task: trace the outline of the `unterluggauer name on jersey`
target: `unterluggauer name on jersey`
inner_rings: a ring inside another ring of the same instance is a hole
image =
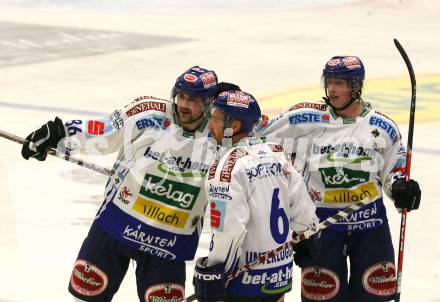
[[[288,258],[293,256],[293,250],[291,249],[285,249],[276,254],[275,256],[267,258],[265,264],[274,263],[288,259]],[[245,255],[246,263],[249,263],[254,261],[258,259],[266,254],[266,252],[257,252],[247,251]]]

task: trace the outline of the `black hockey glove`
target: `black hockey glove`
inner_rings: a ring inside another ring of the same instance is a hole
[[[62,120],[57,117],[53,121],[49,121],[40,128],[30,134],[26,138],[27,142],[23,145],[21,153],[24,159],[28,160],[31,157],[35,158],[38,160],[43,161],[46,159],[49,148],[56,148],[59,141],[65,137],[66,135],[64,127]]]
[[[294,257],[294,261],[296,265],[302,268],[312,265],[313,261],[315,261],[319,253],[320,247],[320,233],[318,233],[308,238],[310,239],[303,240],[297,243],[292,246],[294,253],[295,251]],[[295,232],[293,237],[297,237],[296,236]]]
[[[414,210],[419,208],[421,197],[421,191],[419,185],[416,181],[411,179],[407,182],[403,178],[395,181],[392,185],[391,191],[394,202],[396,207],[400,209],[406,208],[409,211]]]
[[[219,264],[214,266],[208,267],[204,266],[208,257],[202,257],[197,260],[193,279],[193,283],[195,290],[195,296],[199,302],[209,302],[226,301],[227,296],[225,288],[226,288],[226,278],[223,264]]]
[[[231,90],[237,91],[241,91],[240,87],[237,85],[230,83],[225,82],[221,82],[217,84],[217,90],[215,96],[216,97],[221,93],[227,91],[233,91]]]

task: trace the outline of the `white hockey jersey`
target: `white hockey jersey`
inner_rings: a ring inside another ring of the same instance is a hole
[[[210,133],[206,126],[206,121],[197,128],[193,133],[185,132],[174,115],[174,104],[166,100],[147,96],[138,98],[121,110],[117,110],[108,118],[93,120],[73,120],[65,123],[67,137],[65,144],[84,153],[91,154],[101,153],[106,154],[119,151],[116,162],[113,167],[114,173],[109,179],[105,191],[104,202],[98,212],[95,221],[100,227],[127,246],[164,259],[188,260],[193,259],[198,243],[199,235],[202,227],[206,198],[204,190],[204,183],[210,164],[214,161],[216,153],[216,142],[209,137]]]
[[[300,103],[295,105],[286,112],[268,122],[266,126],[257,129],[258,135],[265,136],[268,141],[272,141],[282,144],[287,152],[296,155],[295,166],[302,174],[307,184],[308,191],[317,206],[317,213],[321,220],[333,215],[339,210],[363,199],[368,198],[375,201],[355,212],[342,221],[330,226],[330,229],[345,231],[362,231],[374,228],[386,223],[387,219],[383,201],[382,188],[390,196],[391,185],[398,178],[405,177],[406,149],[402,144],[400,132],[394,122],[386,116],[372,109],[369,104],[365,102],[365,108],[358,117],[351,119],[344,119],[336,115],[330,107],[322,103]]]
[[[206,185],[211,221],[212,239],[207,263],[208,267],[220,263],[225,263],[225,270],[229,273],[235,269],[255,260],[265,253],[292,239],[292,230],[298,233],[304,231],[313,223],[318,223],[318,219],[315,214],[315,207],[308,194],[303,179],[293,168],[291,162],[287,159],[280,146],[273,144],[265,144],[259,139],[241,140],[239,146],[233,147],[215,161],[211,167]],[[234,278],[229,284],[227,289],[230,294],[249,296],[263,296],[286,292],[291,289],[293,252],[290,248],[241,276]]]

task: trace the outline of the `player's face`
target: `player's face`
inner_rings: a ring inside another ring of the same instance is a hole
[[[211,117],[208,123],[208,127],[211,131],[213,138],[219,143],[221,143],[224,136],[224,113],[218,109],[214,108],[211,112]]]
[[[331,103],[335,108],[342,108],[349,102],[352,93],[352,89],[346,80],[338,78],[327,78],[327,93]]]
[[[203,115],[205,110],[205,106],[202,97],[194,96],[185,92],[178,92],[176,96],[177,99],[176,104],[177,104],[179,121],[183,124],[189,124],[197,122],[200,122],[201,118]]]

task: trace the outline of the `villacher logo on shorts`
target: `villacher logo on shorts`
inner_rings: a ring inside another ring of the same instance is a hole
[[[176,302],[183,301],[184,297],[184,288],[182,285],[171,283],[166,284],[159,284],[152,286],[147,289],[145,293],[145,298],[144,296],[146,302]]]
[[[74,290],[82,295],[87,296],[95,296],[103,292],[107,287],[108,283],[108,279],[106,274],[94,265],[86,261],[80,259],[75,262],[73,270],[70,281],[71,286]]]
[[[370,293],[374,295],[381,296],[388,296],[394,294],[396,290],[396,273],[394,264],[391,262],[381,262],[369,267],[363,274],[362,283],[365,290]]]
[[[328,269],[320,267],[308,267],[303,270],[302,275],[302,279],[301,292],[303,296],[309,299],[319,301],[325,301],[332,298],[336,296],[339,291],[340,287],[340,281],[336,273]]]

